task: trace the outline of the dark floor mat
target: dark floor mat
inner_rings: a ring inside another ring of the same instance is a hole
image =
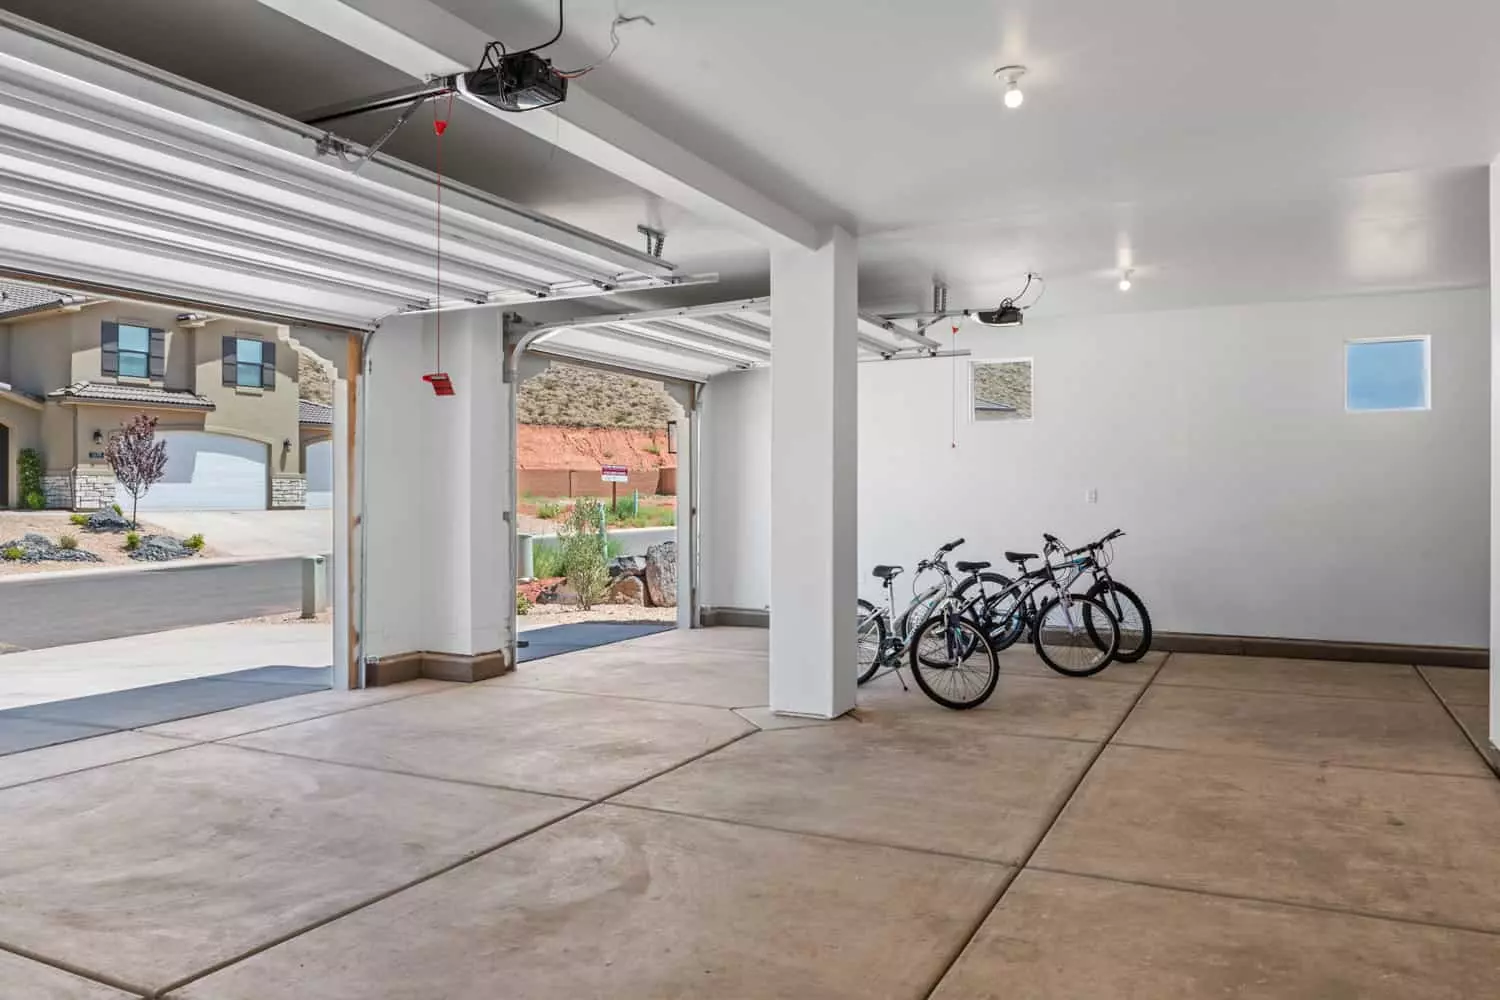
[[[0,711],[0,756],[124,730],[138,728],[328,689],[330,668],[316,668],[271,666],[126,690],[26,706]]]
[[[581,623],[543,627],[520,633],[529,645],[518,650],[518,661],[523,663],[547,657],[610,644],[674,629],[676,625],[668,623],[623,623],[602,622],[598,623]]]
[[[107,734],[115,729],[21,717],[12,714],[14,710],[0,712],[0,756]]]
[[[215,675],[208,679],[219,681],[236,681],[264,683],[307,685],[331,687],[331,667],[264,666]]]

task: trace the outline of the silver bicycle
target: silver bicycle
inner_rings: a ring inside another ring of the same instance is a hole
[[[858,681],[861,685],[883,672],[895,672],[905,687],[899,671],[905,657],[919,686],[929,698],[950,709],[969,709],[983,703],[994,692],[999,676],[998,656],[973,608],[955,597],[955,581],[945,557],[965,540],[959,539],[940,547],[930,559],[919,562],[913,581],[914,595],[904,610],[897,614],[893,580],[904,571],[901,566],[877,565],[872,572],[886,590],[886,608],[879,608],[862,598],[859,602],[857,641],[859,661]],[[940,582],[916,594],[916,586],[922,574],[931,571],[939,574]]]

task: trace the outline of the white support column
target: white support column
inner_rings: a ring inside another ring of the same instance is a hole
[[[1490,167],[1490,183],[1491,307],[1491,439],[1490,545],[1491,551],[1490,606],[1489,737],[1492,745],[1500,748],[1500,664],[1495,663],[1500,651],[1500,160],[1496,160]]]
[[[677,422],[677,546],[677,625],[679,629],[697,628],[696,585],[698,551],[695,479],[698,470],[694,459],[698,418],[698,386],[687,387],[684,417]]]
[[[351,522],[351,511],[357,508],[354,491],[349,488],[353,480],[353,457],[348,446],[351,439],[350,428],[354,416],[349,407],[349,379],[357,379],[356,372],[333,382],[333,474],[334,480],[332,516],[333,569],[331,594],[333,638],[332,685],[335,690],[346,690],[358,683],[355,669],[351,669],[351,659],[356,653],[351,647],[355,594]]]
[[[510,387],[503,379],[504,346],[498,310],[452,312],[443,316],[441,368],[452,377],[456,395],[439,398],[421,377],[437,368],[437,315],[400,317],[385,324],[372,343],[367,450],[368,584],[368,682],[379,685],[423,676],[462,681],[485,679],[507,670],[514,614],[510,474],[513,452],[509,427]]]
[[[834,718],[855,706],[856,537],[857,267],[855,239],[835,228],[826,243],[815,251],[782,249],[771,252],[772,320],[771,408],[772,412],[770,706],[779,714]]]
[[[510,525],[503,515],[513,506],[507,497],[509,478],[509,385],[504,382],[504,347],[499,310],[456,311],[442,316],[440,368],[453,378],[456,395],[444,397],[429,394],[425,401],[426,430],[421,448],[422,485],[425,495],[426,523],[412,527],[414,537],[421,536],[427,586],[423,588],[425,653],[424,674],[434,673],[427,660],[451,658],[456,662],[490,657],[508,646],[514,567],[509,565]],[[437,365],[437,315],[428,315],[423,322],[423,355]],[[481,673],[500,673],[492,663]]]

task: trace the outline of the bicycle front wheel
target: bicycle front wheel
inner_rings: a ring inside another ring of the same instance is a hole
[[[954,710],[974,708],[989,698],[997,685],[999,674],[998,656],[983,630],[970,618],[947,611],[939,611],[923,624],[911,645],[910,662],[913,675],[922,691],[936,703]]]
[[[1150,650],[1152,638],[1152,624],[1149,614],[1140,598],[1129,588],[1116,582],[1111,586],[1100,580],[1089,592],[1087,596],[1102,601],[1118,621],[1120,632],[1120,648],[1115,657],[1118,662],[1138,662]]]
[[[861,685],[873,678],[880,668],[886,645],[887,633],[884,618],[871,602],[862,599],[858,601],[857,647],[857,683]]]
[[[1033,646],[1039,657],[1053,670],[1070,677],[1086,677],[1096,674],[1109,665],[1118,651],[1120,643],[1119,625],[1105,604],[1093,598],[1073,594],[1050,598],[1040,606],[1033,634]]]

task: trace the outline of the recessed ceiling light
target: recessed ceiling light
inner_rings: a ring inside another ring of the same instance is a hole
[[[1019,65],[1010,65],[998,69],[993,72],[996,77],[1004,80],[1006,84],[1004,102],[1007,107],[1013,109],[1019,108],[1024,103],[1024,94],[1019,85],[1019,80],[1026,72],[1026,67]]]
[[[1118,283],[1118,287],[1121,292],[1126,292],[1130,290],[1132,286],[1131,276],[1134,272],[1128,268],[1123,273]]]

